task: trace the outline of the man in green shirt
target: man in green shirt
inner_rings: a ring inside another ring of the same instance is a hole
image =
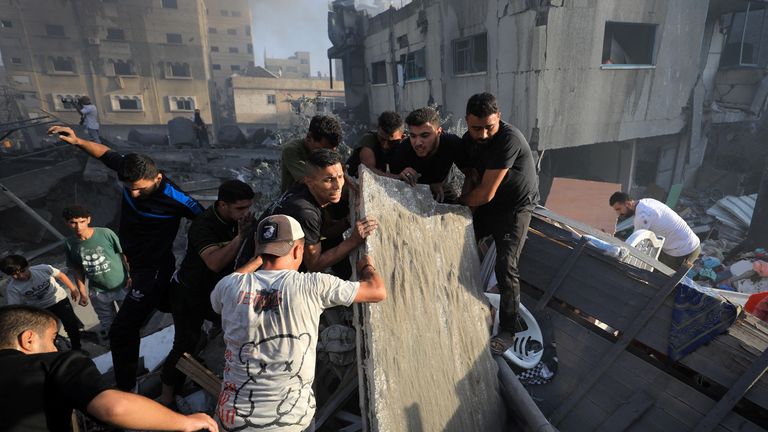
[[[90,226],[91,220],[91,211],[83,206],[71,206],[64,209],[62,214],[67,224],[74,234],[65,240],[66,259],[68,267],[73,269],[78,289],[83,293],[85,289],[85,279],[89,282],[89,295],[94,309],[101,323],[101,334],[107,335],[116,314],[114,303],[121,303],[131,282],[128,263],[117,236],[113,231],[107,228],[95,228]]]
[[[284,146],[281,157],[281,194],[295,184],[303,182],[305,166],[310,153],[315,150],[324,149],[335,150],[342,138],[342,130],[338,121],[334,117],[316,115],[311,120],[306,137],[291,141]]]

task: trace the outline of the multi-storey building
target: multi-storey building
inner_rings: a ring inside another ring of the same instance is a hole
[[[282,78],[295,79],[311,78],[310,59],[310,53],[305,51],[297,51],[294,55],[285,59],[277,58],[270,58],[265,56],[265,69]]]

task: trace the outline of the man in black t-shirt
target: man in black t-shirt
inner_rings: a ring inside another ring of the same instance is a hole
[[[0,397],[0,412],[1,430],[11,432],[48,431],[72,431],[72,410],[76,409],[114,426],[129,429],[152,430],[176,430],[193,431],[202,429],[218,431],[216,423],[206,414],[180,415],[145,397],[110,389],[102,381],[102,377],[92,361],[79,351],[57,353],[54,343],[57,332],[57,317],[50,312],[29,306],[12,305],[0,308]]]
[[[116,380],[119,389],[129,391],[135,386],[140,344],[140,329],[157,307],[167,310],[167,292],[171,276],[175,269],[175,258],[171,249],[182,218],[192,219],[203,212],[203,207],[160,172],[149,155],[129,154],[124,156],[104,145],[78,138],[70,127],[56,126],[49,129],[48,134],[58,134],[59,139],[83,150],[116,172],[123,187],[119,237],[129,264],[132,283],[109,333]]]
[[[361,164],[372,170],[375,174],[397,178],[397,175],[390,175],[388,169],[393,151],[401,142],[404,136],[404,125],[401,116],[395,112],[385,110],[378,118],[378,127],[376,131],[369,131],[362,136],[346,163],[348,174],[354,177],[358,177],[358,169]]]
[[[408,137],[397,146],[391,159],[390,166],[390,172],[400,179],[412,185],[418,184],[428,184],[437,200],[441,202],[446,198],[443,184],[454,163],[461,168],[465,162],[463,140],[458,136],[444,131],[440,125],[439,113],[432,108],[426,107],[412,111],[407,117],[405,121],[408,126]],[[457,198],[456,193],[448,195],[449,201]]]
[[[190,224],[187,237],[187,251],[179,270],[171,283],[170,291],[171,307],[175,329],[173,347],[164,364],[162,372],[163,389],[160,402],[170,406],[174,401],[174,396],[182,387],[185,375],[176,369],[176,363],[185,352],[192,354],[201,335],[201,329],[204,319],[219,324],[220,318],[211,307],[210,294],[217,282],[225,276],[231,273],[236,255],[240,247],[252,217],[250,210],[253,204],[254,192],[248,184],[238,180],[228,180],[219,186],[217,200]]]
[[[463,138],[473,169],[465,180],[464,192],[458,201],[474,209],[473,223],[477,240],[490,234],[494,238],[497,253],[495,271],[501,295],[500,310],[500,328],[498,333],[491,341],[491,348],[494,354],[502,354],[513,344],[515,332],[519,331],[518,314],[520,298],[520,288],[518,262],[525,240],[533,209],[538,201],[538,180],[530,146],[521,132],[514,127],[502,121],[495,96],[489,93],[481,93],[471,97],[467,103],[466,116],[468,129]]]
[[[291,216],[299,222],[304,232],[304,251],[302,269],[311,272],[319,272],[345,259],[351,251],[364,242],[365,238],[375,231],[379,224],[371,217],[357,221],[350,237],[342,241],[336,246],[324,251],[320,241],[324,214],[322,209],[330,204],[340,202],[344,180],[344,174],[339,154],[334,150],[320,149],[311,153],[307,162],[304,183],[295,185],[283,194],[266,209],[258,220],[262,220],[268,216],[279,214]],[[260,264],[258,257],[254,257],[255,245],[253,235],[247,236],[239,253],[236,265],[240,274],[254,271]],[[340,232],[325,234],[326,236],[341,235]]]

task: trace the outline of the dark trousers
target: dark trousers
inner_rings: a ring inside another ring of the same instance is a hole
[[[196,293],[186,289],[183,284],[176,281],[171,281],[171,305],[175,331],[173,346],[164,364],[161,377],[163,384],[173,387],[177,394],[182,387],[186,376],[176,368],[176,364],[185,352],[193,355],[202,334],[201,329],[203,321],[207,320],[220,325],[221,317],[212,310],[209,293]]]
[[[136,375],[138,366],[140,342],[140,331],[155,310],[163,295],[167,295],[167,289],[173,270],[172,265],[160,270],[135,270],[131,271],[132,284],[114,321],[109,333],[116,382],[118,390],[131,391],[136,383]]]
[[[77,350],[81,349],[80,332],[80,322],[75,313],[69,300],[66,298],[45,309],[56,315],[62,323],[70,341],[73,350]]]
[[[520,286],[518,264],[519,258],[524,245],[532,213],[530,209],[524,209],[504,215],[493,215],[479,207],[473,218],[473,222],[477,240],[490,234],[494,239],[496,250],[495,272],[500,292],[500,309],[499,314],[500,328],[513,333],[520,330],[517,320],[519,311],[520,297]]]

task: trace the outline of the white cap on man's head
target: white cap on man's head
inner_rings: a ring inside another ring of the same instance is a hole
[[[259,223],[255,235],[256,246],[255,251],[256,255],[268,254],[278,256],[284,256],[289,253],[297,240],[304,238],[304,233],[298,221],[290,216],[284,215],[273,215],[266,218]]]

